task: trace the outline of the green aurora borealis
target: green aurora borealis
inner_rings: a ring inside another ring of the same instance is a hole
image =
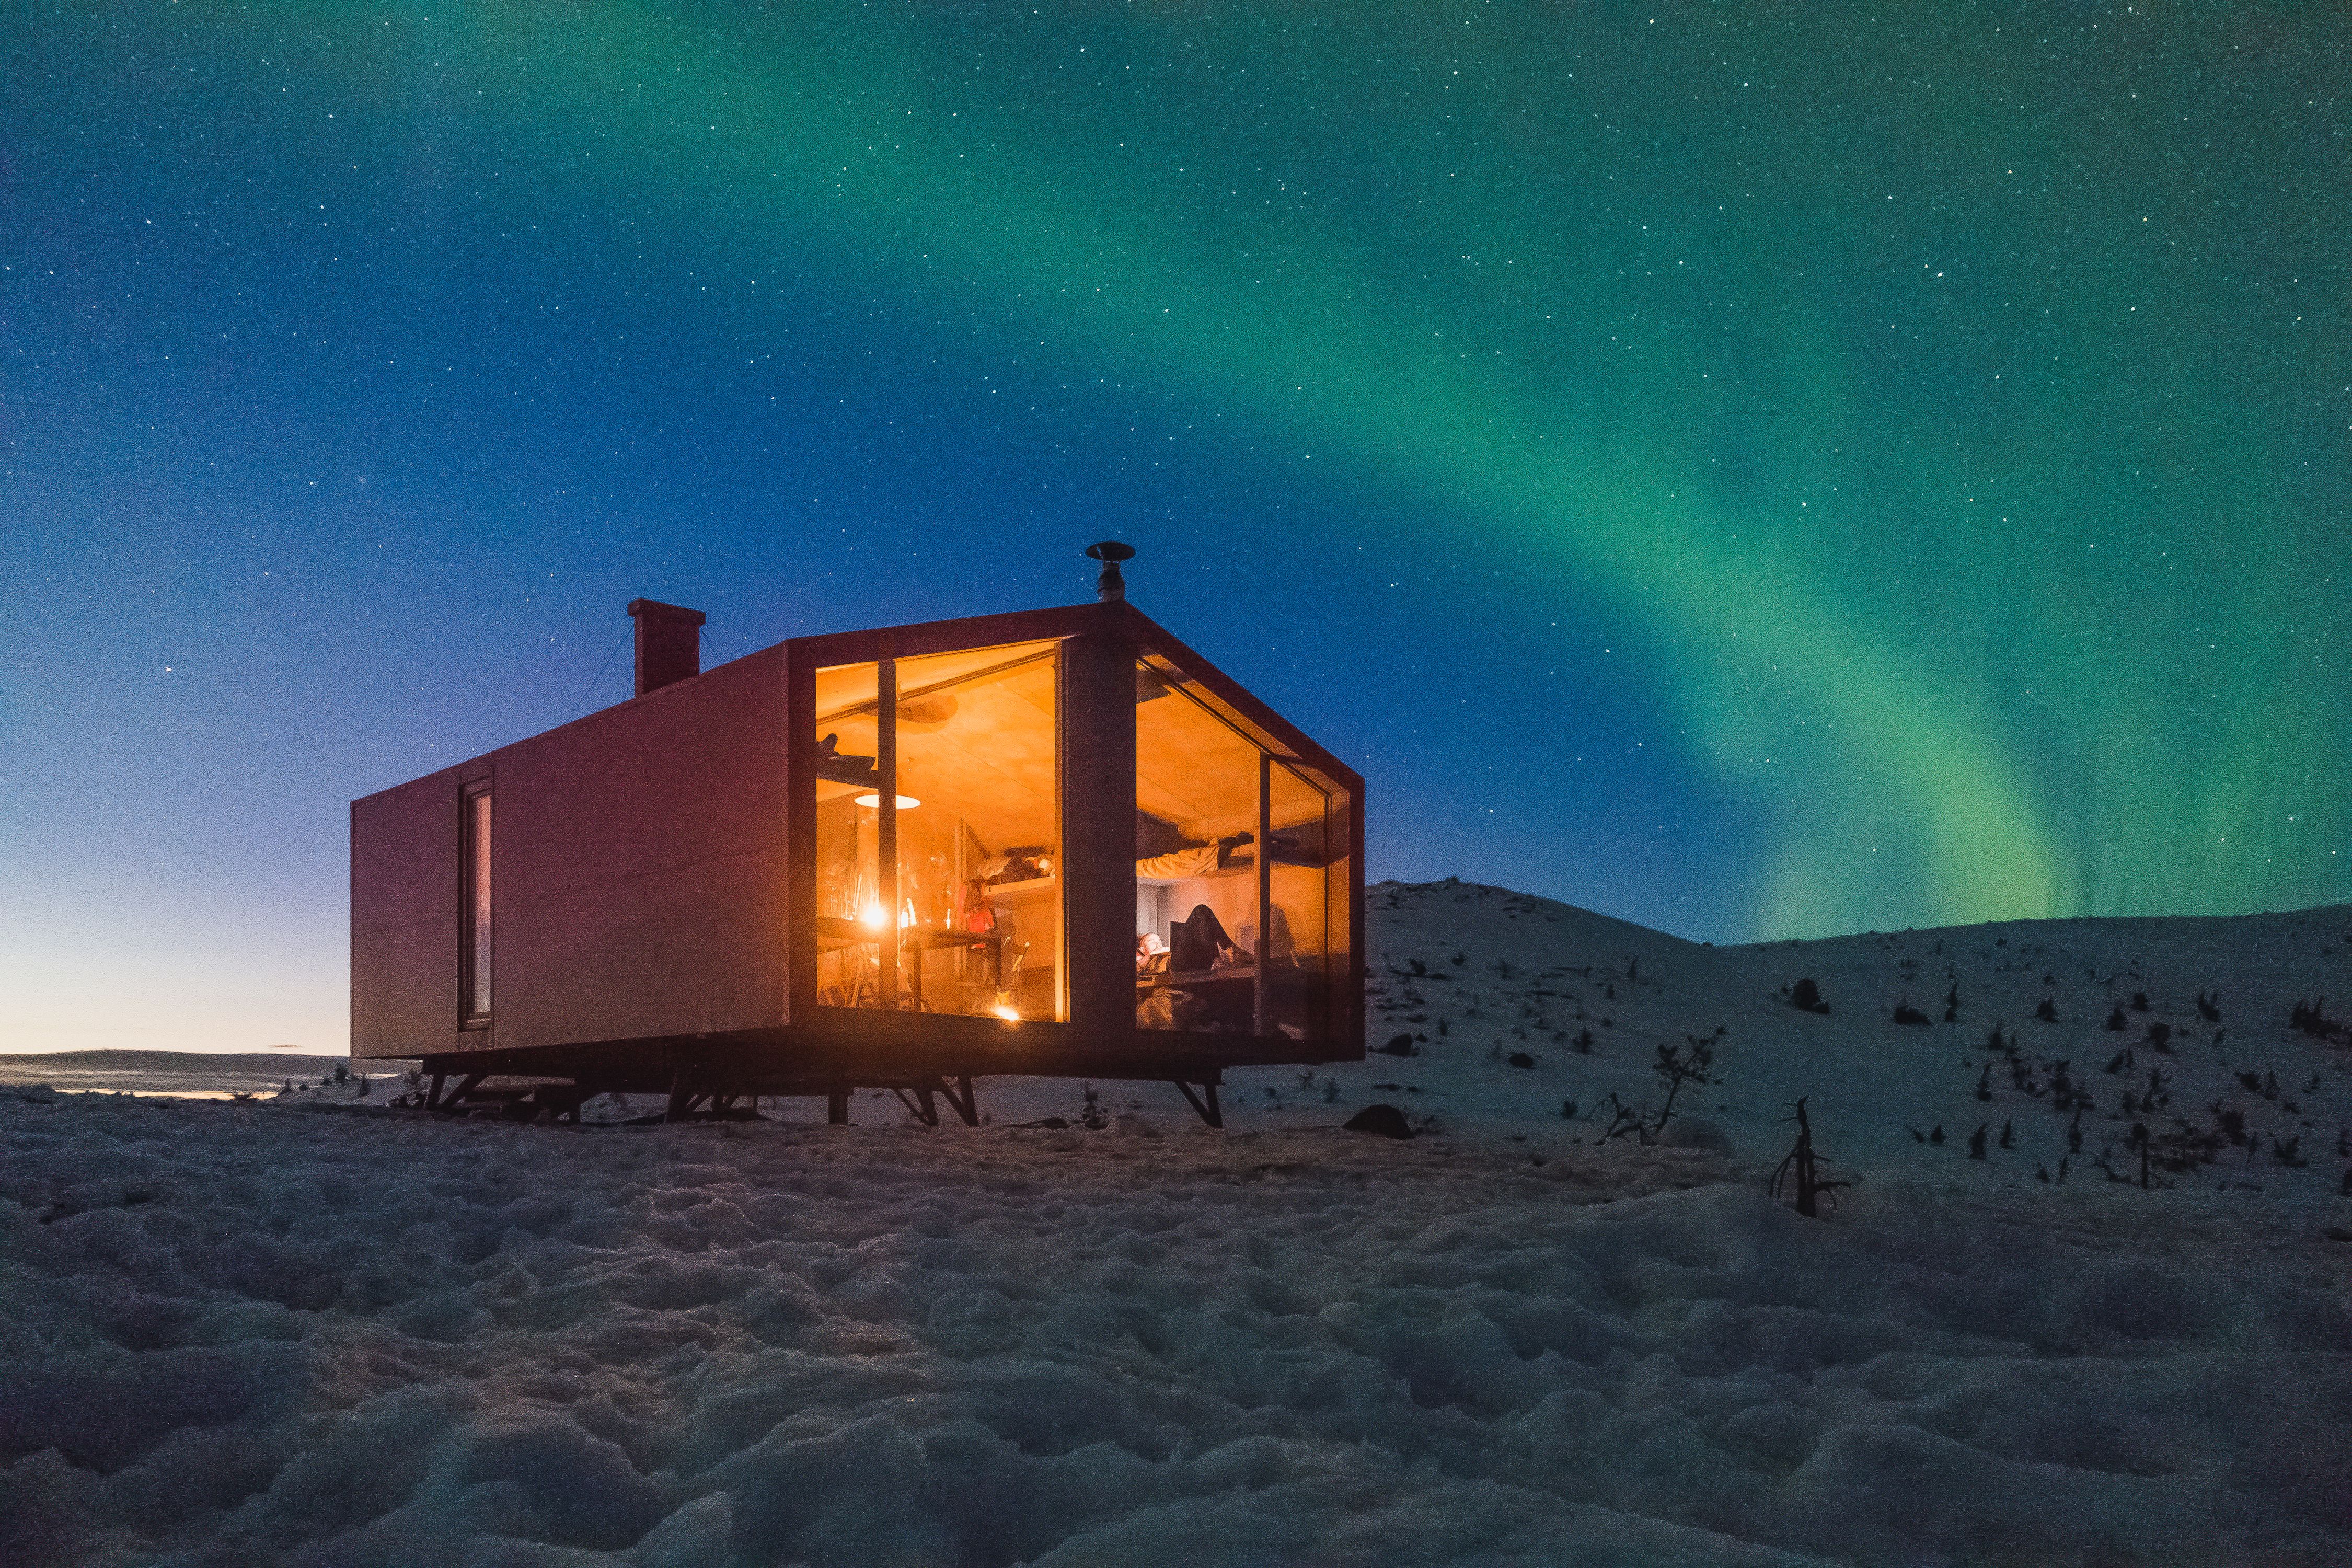
[[[641,182],[718,243],[814,227],[910,293],[938,273],[975,279],[1001,339],[1196,398],[1262,434],[1364,472],[1474,530],[1537,545],[1534,592],[1606,595],[1639,618],[1697,751],[1780,821],[1755,924],[1771,933],[2047,914],[2230,909],[2343,897],[2348,683],[2335,662],[2347,547],[2345,242],[2341,16],[2300,60],[2272,20],[2189,34],[2189,16],[2084,11],[2065,27],[1925,5],[1743,24],[1721,7],[1636,25],[1638,7],[1481,6],[1346,14],[1171,9],[1056,17],[1055,26],[683,27],[632,7],[508,12],[479,40],[512,114],[613,195]]]
[[[306,573],[313,670],[275,689],[310,718],[285,752],[360,758],[310,779],[320,896],[335,891],[341,801],[434,766],[418,727],[394,747],[381,715],[427,708],[450,674],[369,617],[404,596],[450,592],[497,618],[574,561],[615,555],[614,571],[532,636],[562,663],[487,667],[433,736],[486,745],[562,720],[628,594],[716,598],[783,571],[831,582],[850,538],[975,575],[968,598],[908,593],[763,636],[1026,603],[978,563],[1129,529],[1144,547],[1138,598],[1320,733],[1343,735],[1374,784],[1372,875],[1475,875],[1721,941],[2074,913],[2209,913],[2352,901],[2352,683],[2344,646],[2352,553],[2352,21],[2341,6],[1384,5],[914,6],[204,5],[16,19],[5,100],[19,131],[0,211],[5,509],[38,519],[18,568],[63,601],[137,605],[141,570]],[[0,868],[29,887],[141,830],[75,824],[161,725],[137,698],[101,748],[70,676],[100,633],[43,609],[10,617],[33,687],[0,717],[44,766]],[[1586,829],[1602,817],[1675,840],[1663,859],[1624,858]],[[987,493],[1026,469],[1078,496],[1068,514]],[[320,501],[312,457],[371,483]],[[247,774],[156,759],[226,797]],[[610,521],[674,494],[661,528]],[[433,563],[394,578],[403,531]],[[251,546],[201,539],[233,516]]]

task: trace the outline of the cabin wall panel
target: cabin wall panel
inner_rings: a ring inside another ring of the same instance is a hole
[[[500,1009],[498,1044],[507,1047],[776,1027],[785,1021],[783,956],[781,946],[783,863],[781,854],[756,852],[670,868],[647,869],[612,882],[564,887],[507,914],[522,931],[508,942],[512,956],[500,955],[499,982],[513,1001]]]
[[[497,820],[493,900],[498,912],[497,1042],[500,1048],[779,1026],[786,1022],[787,874],[784,837],[783,652],[772,648],[637,698],[583,721],[496,752]]]
[[[360,1059],[407,1057],[457,1048],[457,965],[459,937],[460,770],[452,767],[352,803],[351,810],[351,1054]]]
[[[1096,633],[1069,638],[1064,645],[1062,704],[1063,861],[1068,1018],[1090,1047],[1130,1051],[1135,1047],[1134,935],[1131,918],[1135,904],[1136,689],[1134,646],[1114,634]]]

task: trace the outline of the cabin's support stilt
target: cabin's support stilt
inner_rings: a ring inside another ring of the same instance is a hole
[[[488,1074],[477,1072],[464,1076],[456,1088],[444,1098],[440,1098],[435,1109],[443,1113],[452,1113],[458,1110],[464,1102],[484,1080]]]
[[[432,1074],[425,1108],[428,1110],[439,1110],[446,1076],[444,1072],[436,1070]]]
[[[893,1092],[912,1116],[926,1126],[934,1127],[940,1125],[935,1096],[936,1092],[933,1085],[918,1083],[910,1088],[893,1086]]]
[[[827,1091],[827,1122],[832,1125],[849,1125],[849,1091],[845,1089],[835,1089]]]
[[[1222,1130],[1223,1124],[1217,1083],[1213,1080],[1200,1084],[1201,1094],[1195,1095],[1193,1085],[1182,1080],[1175,1080],[1175,1085],[1190,1105],[1208,1126]]]
[[[593,1085],[576,1082],[569,1085],[543,1086],[531,1095],[532,1116],[543,1111],[554,1122],[578,1124],[583,1104],[601,1091]]]
[[[972,1080],[970,1076],[959,1076],[951,1081],[941,1080],[940,1091],[966,1126],[979,1126],[979,1117]]]

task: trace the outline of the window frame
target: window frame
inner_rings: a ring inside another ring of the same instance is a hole
[[[495,1011],[496,892],[496,832],[492,779],[487,776],[464,783],[459,793],[458,831],[459,835],[457,994],[458,1026],[465,1031],[491,1028]],[[486,944],[490,973],[480,973]]]
[[[822,670],[871,665],[875,670],[877,890],[887,909],[896,910],[906,897],[897,879],[898,773],[898,711],[900,665],[945,655],[1045,644],[1016,662],[1049,661],[1054,683],[1054,835],[1059,859],[1065,828],[1068,734],[1066,647],[1072,632],[1055,628],[1015,637],[972,636],[948,638],[881,633],[845,634],[793,640],[800,667],[790,673],[788,754],[794,782],[787,806],[787,837],[806,843],[805,858],[792,859],[795,919],[808,936],[792,944],[793,981],[807,973],[812,984],[792,996],[792,1005],[812,1018],[832,1016],[872,1021],[893,1020],[888,1026],[951,1031],[977,1022],[972,1015],[906,1009],[894,1005],[907,983],[889,942],[877,942],[883,1005],[862,1008],[819,1002],[813,981],[816,965],[814,749],[822,719],[815,701],[815,679]],[[1071,1009],[1067,878],[1057,874],[1054,892],[1055,1017],[1018,1019],[1021,1027],[1066,1028]],[[1013,617],[988,617],[963,624],[971,626],[1003,626]],[[989,1018],[987,1026],[1001,1028],[1005,1020]]]
[[[1286,769],[1301,785],[1323,796],[1326,871],[1321,945],[1324,957],[1322,1023],[1326,1037],[1305,1044],[1361,1044],[1362,1019],[1349,1000],[1360,993],[1361,903],[1355,882],[1362,854],[1360,815],[1360,780],[1332,765],[1336,760],[1251,698],[1255,713],[1234,699],[1247,696],[1213,668],[1171,640],[1139,640],[1135,647],[1136,668],[1165,686],[1168,695],[1190,701],[1257,752],[1257,776],[1253,889],[1255,931],[1253,959],[1252,1037],[1260,1041],[1274,1039],[1270,982],[1271,857],[1265,848],[1271,839],[1273,773]],[[1348,941],[1347,961],[1339,966],[1329,963],[1335,937]],[[1336,847],[1328,840],[1334,815],[1339,816],[1346,840]],[[1335,898],[1347,907],[1340,921],[1332,917]]]

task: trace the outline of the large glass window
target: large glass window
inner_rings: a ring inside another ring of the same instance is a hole
[[[468,786],[463,797],[463,932],[461,951],[461,991],[466,1023],[472,1025],[486,1023],[490,1016],[492,979],[491,826],[492,797],[488,781]]]
[[[1067,1016],[1062,978],[1057,644],[1043,642],[824,668],[816,672],[818,998],[821,1005],[1043,1020]]]
[[[1137,671],[1136,1019],[1139,1027],[1322,1040],[1330,1035],[1330,985],[1337,947],[1330,930],[1329,882],[1335,859],[1344,860],[1332,799],[1307,773],[1257,744],[1213,699],[1167,666],[1147,658]]]

